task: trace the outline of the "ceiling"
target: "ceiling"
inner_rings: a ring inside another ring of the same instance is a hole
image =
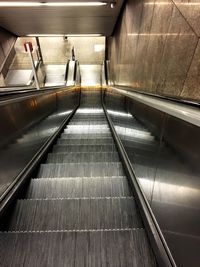
[[[12,32],[18,36],[24,36],[28,34],[101,34],[107,36],[111,35],[113,30],[122,5],[123,0],[117,0],[115,7],[113,8],[110,7],[110,0],[107,0],[108,4],[104,6],[78,7],[57,7],[53,6],[23,7],[0,7],[0,26]],[[70,1],[55,1],[51,0],[45,2],[86,2],[82,0]],[[27,1],[28,2],[40,2],[35,0]]]

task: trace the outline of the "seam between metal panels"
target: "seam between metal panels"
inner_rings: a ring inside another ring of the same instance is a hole
[[[110,232],[119,231],[117,232],[124,231],[131,231],[144,230],[144,228],[109,228],[105,229],[89,229],[73,230],[48,230],[42,231],[44,230],[27,231],[10,231],[0,232],[1,233],[14,233],[12,234],[19,233],[59,233],[82,232]]]
[[[118,196],[116,197],[83,197],[79,198],[74,197],[70,198],[71,197],[63,198],[33,198],[19,199],[19,201],[48,201],[52,200],[50,201],[63,200],[90,200],[101,199],[99,200],[104,199],[134,199],[134,197],[132,196]]]
[[[98,177],[94,177],[90,176],[92,177],[45,177],[47,178],[41,177],[36,177],[31,179],[36,180],[44,180],[59,179],[77,179],[81,178],[86,179],[97,179],[95,178],[101,179],[105,179],[114,178],[112,179],[116,178],[120,178],[123,179],[127,177],[123,176],[110,176]]]

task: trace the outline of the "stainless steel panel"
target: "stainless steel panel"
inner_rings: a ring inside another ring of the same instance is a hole
[[[100,77],[101,73],[101,65],[87,65],[82,64],[81,66],[80,64],[81,80],[81,85],[84,86],[93,86],[100,85],[101,83]]]
[[[66,81],[65,72],[66,74],[66,65],[64,64],[60,65],[54,64],[56,65],[45,65],[44,68],[46,77],[45,82],[45,86],[54,86],[65,85]],[[70,85],[72,85],[71,83]]]
[[[67,83],[68,86],[70,86],[74,85],[74,81],[75,83],[74,79],[75,61],[71,60],[70,61],[68,67]]]
[[[0,112],[1,116],[0,125],[1,130],[0,133],[0,195],[5,190],[31,159],[48,137],[54,133],[58,128],[63,119],[74,109],[78,102],[78,89],[58,89],[57,91],[53,91],[29,97],[19,98],[14,101],[10,100],[0,104]]]
[[[26,69],[28,70],[9,70],[6,76],[5,81],[6,86],[17,86],[30,85],[33,77],[33,73],[31,69]]]
[[[107,89],[106,94],[105,101],[117,131],[120,136],[126,151],[132,163],[136,175],[149,202],[174,258],[178,266],[199,266],[200,258],[199,252],[200,244],[200,170],[199,166],[200,158],[200,144],[199,140],[200,132],[200,128],[194,125],[164,113],[137,101],[121,95],[112,90]]]

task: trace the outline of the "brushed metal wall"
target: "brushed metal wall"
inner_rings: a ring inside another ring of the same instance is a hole
[[[200,136],[200,128],[187,122],[181,120],[124,96],[120,95],[112,90],[107,90],[105,100],[107,108],[131,162],[137,177],[153,211],[175,260],[178,266],[192,266],[194,267],[199,266],[200,258],[199,252],[200,242],[200,170],[199,166],[200,158],[200,141],[198,137]]]
[[[44,143],[59,127],[64,118],[71,113],[78,103],[79,93],[79,89],[66,88],[64,89],[60,89],[37,95],[19,98],[15,100],[4,101],[0,103],[0,115],[1,113],[0,127],[0,194],[2,194],[10,184],[32,158],[37,151]]]

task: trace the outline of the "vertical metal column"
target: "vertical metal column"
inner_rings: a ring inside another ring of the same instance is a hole
[[[32,51],[31,53],[29,45],[27,42],[25,45],[31,61],[33,73],[36,85],[36,87],[39,91],[40,88],[38,80],[37,73],[35,67],[34,60],[32,55]]]
[[[39,37],[35,37],[38,49],[40,60],[43,64],[43,59],[40,45]]]

